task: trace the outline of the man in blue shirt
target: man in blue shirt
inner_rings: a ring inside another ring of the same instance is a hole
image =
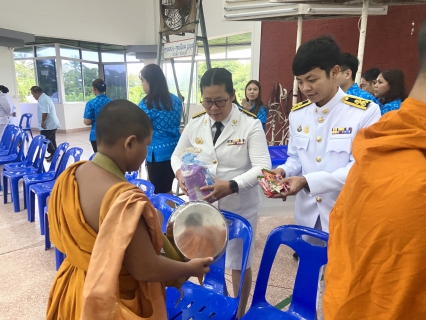
[[[376,102],[375,97],[369,93],[359,88],[355,81],[356,74],[358,69],[359,62],[357,58],[353,55],[349,53],[342,53],[342,57],[341,59],[342,63],[340,65],[341,70],[336,78],[337,83],[340,87],[346,94],[355,96]]]
[[[40,130],[40,134],[45,136],[50,142],[47,151],[51,154],[45,159],[49,162],[51,161],[54,153],[57,147],[56,140],[56,130],[60,128],[60,124],[56,114],[56,109],[54,104],[51,98],[44,93],[41,88],[37,86],[34,86],[30,88],[32,96],[38,101],[37,113],[38,119],[38,129]]]

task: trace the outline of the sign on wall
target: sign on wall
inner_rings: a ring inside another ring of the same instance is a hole
[[[164,43],[164,51],[163,53],[164,59],[178,58],[181,57],[192,56],[194,48],[194,39],[186,39],[188,40],[176,41],[174,42]],[[196,50],[195,54],[197,54],[197,50],[198,48],[199,47],[195,46],[195,50]]]

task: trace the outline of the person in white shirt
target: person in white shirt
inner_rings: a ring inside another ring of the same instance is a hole
[[[18,126],[19,124],[17,120],[17,109],[14,104],[13,101],[7,94],[9,91],[9,89],[3,85],[0,85],[0,94],[1,92],[5,94],[11,107],[11,109],[9,117],[9,124],[14,124],[12,125]]]
[[[3,135],[5,129],[9,122],[9,117],[11,110],[11,106],[9,102],[9,100],[6,94],[0,91],[0,140]]]
[[[263,168],[270,169],[271,163],[265,135],[261,123],[254,114],[236,106],[232,102],[235,98],[235,91],[233,87],[232,74],[224,68],[211,68],[201,78],[200,87],[202,95],[202,105],[205,110],[192,118],[186,126],[172,155],[171,164],[182,190],[187,194],[187,190],[180,170],[182,163],[180,156],[186,148],[191,148],[203,149],[197,159],[205,163],[210,172],[216,179],[213,186],[202,187],[201,190],[207,190],[211,192],[203,199],[215,204],[220,209],[240,215],[249,221],[252,227],[254,240],[256,231],[258,213],[262,201],[257,179]],[[238,291],[241,273],[242,243],[236,239],[228,242],[226,257],[226,267],[232,270],[232,281],[235,295]],[[253,240],[245,275],[238,313],[238,318],[244,315],[252,283],[252,277],[251,266],[253,262],[254,248]]]

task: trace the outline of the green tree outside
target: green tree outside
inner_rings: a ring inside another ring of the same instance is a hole
[[[28,102],[26,98],[30,93],[30,88],[36,85],[36,81],[35,74],[34,64],[32,60],[19,60],[15,62],[16,77],[18,88],[19,101],[24,103]]]

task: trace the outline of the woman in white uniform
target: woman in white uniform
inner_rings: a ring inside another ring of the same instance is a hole
[[[261,204],[261,196],[257,179],[263,168],[270,169],[271,165],[265,134],[261,123],[255,115],[238,107],[232,103],[235,97],[232,80],[232,74],[224,68],[214,68],[207,71],[201,79],[202,106],[206,109],[192,118],[185,128],[171,158],[171,163],[182,190],[187,193],[180,169],[182,163],[180,156],[184,149],[192,147],[203,150],[198,159],[206,164],[211,173],[217,179],[212,187],[202,187],[211,193],[204,199],[217,205],[219,209],[229,211],[242,216],[250,222],[253,230],[253,241],[243,286],[238,314],[238,318],[244,315],[252,282],[251,266],[253,261],[255,236],[257,223],[257,214]],[[232,270],[232,278],[234,293],[238,292],[241,272],[242,241],[232,240],[227,246],[226,267]]]
[[[0,93],[4,93],[5,94],[8,101],[11,109],[9,119],[9,124],[13,124],[13,125],[17,126],[19,125],[16,112],[16,108],[12,100],[7,94],[9,91],[10,90],[6,87],[2,85],[0,85]]]
[[[11,106],[9,102],[9,100],[6,94],[0,91],[0,140],[3,135],[3,133],[5,129],[9,122],[9,116],[11,112]]]

